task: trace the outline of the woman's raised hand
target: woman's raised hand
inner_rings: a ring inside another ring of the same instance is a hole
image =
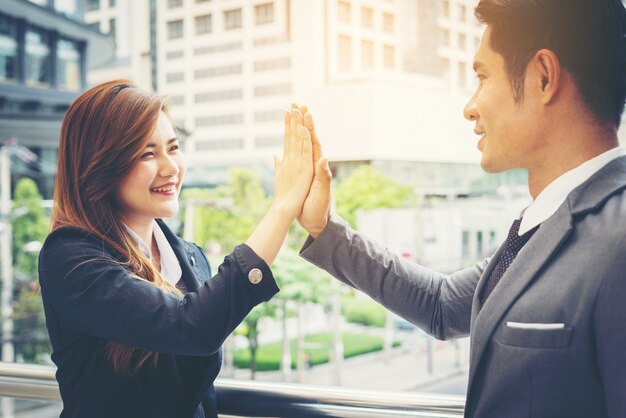
[[[289,111],[285,111],[284,126],[285,131],[284,136],[283,156],[281,160],[276,157],[274,158],[275,172],[275,197],[272,205],[282,210],[293,220],[301,214],[304,202],[309,192],[313,177],[313,149],[310,132],[303,124],[303,114],[295,103]]]

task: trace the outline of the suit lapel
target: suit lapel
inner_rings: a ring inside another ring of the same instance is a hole
[[[570,234],[572,229],[572,217],[568,203],[566,201],[554,215],[543,223],[532,238],[520,252],[500,281],[482,308],[477,300],[478,291],[474,298],[473,316],[476,315],[472,333],[472,346],[470,358],[470,364],[469,387],[472,388],[472,381],[496,326],[500,323],[501,319],[519,296],[528,286],[541,268],[553,255]],[[483,283],[494,268],[490,265],[497,263],[495,257],[481,279]]]
[[[488,279],[497,265],[499,261],[504,250],[505,246],[504,241],[491,258],[487,266],[477,284],[473,299],[471,313],[470,332],[471,335],[476,319],[481,308],[480,295],[482,293]]]
[[[190,262],[190,258],[194,255],[188,253],[182,240],[172,232],[162,220],[157,219],[157,221],[173,250],[180,264],[182,272],[182,277],[189,292],[190,291],[197,291],[199,286],[199,282],[193,269]]]

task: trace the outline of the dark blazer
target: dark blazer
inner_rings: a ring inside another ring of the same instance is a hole
[[[483,307],[478,297],[502,253],[502,247],[492,257],[470,268],[448,275],[432,271],[390,253],[334,217],[315,241],[308,240],[302,252],[304,257],[346,283],[368,294],[381,303],[440,339],[471,335],[469,384],[465,416],[479,418],[626,418],[626,157],[620,157],[605,166],[571,193],[553,216],[544,221],[510,266]]]
[[[53,349],[52,358],[58,369],[56,374],[64,406],[61,418],[199,418],[217,417],[217,406],[213,384],[221,365],[220,346],[254,306],[271,298],[278,290],[269,266],[245,244],[237,246],[219,267],[217,274],[212,279],[209,263],[199,247],[180,239],[159,219],[159,223],[180,262],[183,280],[189,291],[184,298],[167,294],[147,283],[131,277],[117,253],[98,238],[79,228],[63,227],[51,233],[46,240],[40,255],[39,273],[47,325]],[[109,340],[160,354],[156,366],[146,365],[135,376],[125,376],[115,373],[104,349]],[[262,271],[262,280],[256,284],[248,279],[249,272],[256,267]]]

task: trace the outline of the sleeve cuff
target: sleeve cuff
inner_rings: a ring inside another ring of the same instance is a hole
[[[233,254],[236,261],[242,274],[242,279],[252,292],[258,295],[260,300],[267,301],[271,299],[279,290],[279,289],[270,268],[265,261],[261,258],[246,244],[241,244],[234,248]]]

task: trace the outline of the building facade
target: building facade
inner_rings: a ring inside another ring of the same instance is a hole
[[[31,177],[36,181],[42,194],[47,198],[51,198],[58,145],[58,137],[63,116],[72,102],[87,85],[86,76],[88,67],[110,59],[113,52],[113,45],[108,38],[84,25],[82,21],[82,6],[80,1],[49,1],[3,0],[0,9],[0,143],[12,143],[17,151],[12,159],[12,182],[23,176]]]

